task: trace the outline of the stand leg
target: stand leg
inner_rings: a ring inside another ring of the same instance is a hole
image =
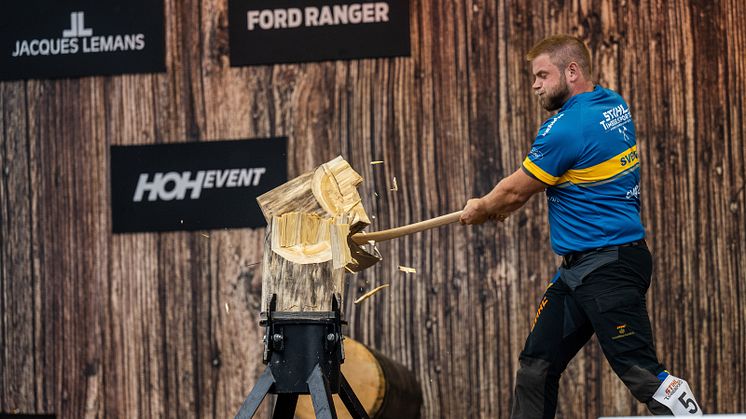
[[[275,382],[274,378],[269,367],[267,367],[242,405],[239,411],[235,417],[235,419],[248,419],[252,418],[267,393]]]
[[[335,411],[332,397],[329,385],[318,364],[314,368],[307,381],[314,408],[316,419],[337,419],[336,411]]]
[[[298,394],[287,394],[283,393],[278,395],[273,414],[273,419],[293,419],[297,404]]]
[[[345,375],[340,374],[340,389],[339,396],[349,412],[353,419],[370,419],[365,409],[362,405],[344,376]]]

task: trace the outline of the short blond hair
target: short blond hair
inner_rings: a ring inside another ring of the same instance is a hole
[[[568,35],[555,35],[546,38],[540,41],[533,46],[526,55],[527,61],[532,61],[542,54],[548,54],[551,61],[556,66],[562,71],[573,61],[577,63],[581,71],[587,79],[591,77],[592,71],[591,55],[590,51],[583,41],[576,37]]]

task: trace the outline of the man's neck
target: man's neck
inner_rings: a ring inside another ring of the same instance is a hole
[[[581,85],[573,85],[569,92],[568,96],[563,102],[563,106],[573,97],[579,94],[591,92],[596,88],[592,82],[588,82]]]
[[[571,93],[570,97],[583,93],[591,92],[593,91],[595,86],[592,82],[588,81],[587,82],[575,84],[571,89]]]

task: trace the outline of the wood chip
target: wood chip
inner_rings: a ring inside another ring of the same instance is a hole
[[[384,161],[382,160],[378,160],[374,161],[371,161],[370,163],[371,165],[375,165],[384,163]]]
[[[209,238],[210,236],[208,234],[200,233],[200,235],[206,238]]]
[[[354,301],[354,304],[358,304],[383,289],[389,287],[389,284],[384,284],[378,287],[377,287],[370,291],[364,294],[360,297]]]
[[[230,314],[230,309],[228,304],[226,301],[225,306],[226,313]]]
[[[393,177],[393,187],[389,190],[393,191],[397,191],[399,190],[396,177]]]
[[[403,266],[399,265],[399,270],[406,273],[416,273],[416,269],[414,268]]]

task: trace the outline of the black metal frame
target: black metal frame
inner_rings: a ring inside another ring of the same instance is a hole
[[[339,368],[344,359],[342,325],[346,323],[342,319],[337,296],[332,296],[332,312],[276,312],[276,295],[272,294],[266,318],[259,323],[265,328],[263,361],[267,366],[235,417],[237,419],[248,419],[253,417],[266,394],[270,393],[278,395],[274,408],[273,419],[293,419],[299,394],[311,394],[316,419],[337,419],[332,394],[338,394],[354,419],[370,419]]]

